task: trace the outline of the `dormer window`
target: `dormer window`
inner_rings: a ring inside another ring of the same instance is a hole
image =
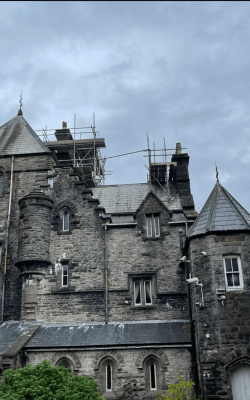
[[[63,231],[69,231],[69,214],[67,211],[63,213]]]
[[[4,194],[3,193],[3,174],[0,173],[0,195]]]
[[[147,236],[150,237],[159,237],[160,235],[160,224],[159,215],[152,214],[146,216],[147,230]]]

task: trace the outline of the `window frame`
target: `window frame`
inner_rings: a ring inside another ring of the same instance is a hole
[[[149,368],[150,385],[150,390],[152,391],[157,390],[157,370],[155,362],[150,362],[148,366]],[[152,384],[152,376],[151,367],[153,364],[154,372],[154,376],[155,386],[153,389]]]
[[[243,278],[242,272],[241,259],[239,255],[228,254],[230,255],[224,255],[223,257],[224,273],[225,277],[226,289],[228,291],[234,291],[243,290],[244,287]],[[227,275],[232,274],[234,273],[238,273],[239,275],[239,281],[240,285],[238,286],[229,286],[228,283]],[[232,259],[237,259],[238,269],[238,271],[233,271],[232,269],[232,272],[226,270],[226,259],[231,259],[231,266],[232,264]]]
[[[70,214],[68,210],[66,210],[63,212],[62,221],[62,231],[65,232],[69,232],[70,228]],[[68,217],[68,227],[69,228],[65,229],[65,219],[67,215]]]
[[[160,214],[158,213],[149,213],[151,214],[146,214],[146,223],[147,237],[150,238],[158,238],[161,236],[160,227]],[[156,234],[156,227],[158,224],[158,234]],[[149,233],[149,226],[150,224],[151,236]],[[158,222],[156,225],[156,221],[158,221]]]
[[[105,370],[106,368],[106,391],[108,392],[112,392],[113,388],[112,382],[113,378],[112,364],[110,362],[108,365],[107,363]],[[110,378],[111,388],[108,388],[108,367],[110,367]]]
[[[134,306],[138,307],[139,306],[150,306],[153,304],[152,287],[152,277],[139,277],[133,279],[134,283]],[[146,281],[149,281],[150,283],[150,294],[151,302],[149,303],[146,302]],[[139,282],[140,282],[140,303],[136,303],[136,289],[135,291],[136,283]]]
[[[67,264],[63,264],[62,267],[62,287],[68,287],[69,285],[69,265]],[[67,283],[65,286],[64,281],[64,277],[66,276],[67,278]],[[66,275],[64,275],[64,271],[65,267],[66,269],[67,274]]]

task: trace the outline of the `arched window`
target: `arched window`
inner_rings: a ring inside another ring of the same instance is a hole
[[[156,373],[157,375],[156,367],[155,363],[151,363],[149,366],[150,382],[150,390],[156,390],[157,388],[157,383],[156,385],[157,379]]]
[[[69,214],[66,210],[63,214],[63,231],[69,231]]]
[[[116,389],[116,380],[117,366],[117,362],[113,357],[109,356],[105,356],[101,361],[100,359],[99,369],[98,367],[100,374],[100,389],[102,394],[104,398],[112,398],[113,394]],[[107,396],[103,394],[107,393]]]
[[[112,366],[113,365],[110,364],[106,365],[106,391],[112,391]]]
[[[158,390],[162,390],[162,386],[165,378],[165,376],[162,372],[162,360],[157,356],[152,354],[147,357],[144,361],[144,369],[145,375],[146,389],[152,391]]]
[[[69,372],[73,373],[72,372],[72,364],[70,360],[66,358],[64,358],[60,360],[59,361],[58,363],[57,361],[57,365],[58,367],[63,366],[69,370]]]
[[[4,194],[3,193],[3,174],[0,173],[0,195]]]

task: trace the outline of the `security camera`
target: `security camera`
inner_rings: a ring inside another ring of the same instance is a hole
[[[207,253],[202,251],[201,254],[205,256],[207,255]]]
[[[188,257],[184,256],[178,261],[183,262],[185,262],[187,258]]]
[[[190,278],[186,280],[188,283],[198,283],[199,279],[196,277],[192,278]]]

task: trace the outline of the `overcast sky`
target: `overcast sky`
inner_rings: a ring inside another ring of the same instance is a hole
[[[201,209],[215,183],[215,160],[218,166],[220,182],[249,212],[250,125],[250,2],[54,2],[0,2],[0,79],[1,125],[16,115],[19,107],[19,97],[22,90],[24,117],[34,129],[51,128],[60,128],[63,120],[68,122],[69,127],[73,126],[76,112],[76,126],[90,125],[95,111],[96,125],[101,137],[105,137],[107,148],[102,151],[102,155],[111,156],[147,148],[146,132],[148,130],[151,148],[154,141],[157,148],[162,148],[164,136],[167,148],[174,148],[179,141],[191,156],[189,166],[192,191],[197,211]],[[106,169],[114,171],[106,180],[106,184],[145,182],[147,173],[145,166],[148,160],[139,154],[107,160]]]

